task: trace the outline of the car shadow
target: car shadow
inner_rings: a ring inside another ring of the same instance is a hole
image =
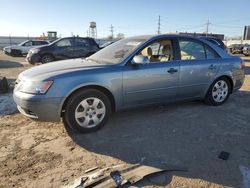
[[[12,61],[0,60],[0,68],[12,68],[19,67],[23,67],[23,66],[20,62]]]
[[[113,157],[132,164],[139,163],[161,168],[178,170],[187,169],[188,172],[174,172],[169,173],[165,185],[169,184],[173,176],[177,176],[203,180],[225,186],[234,187],[240,187],[242,180],[242,176],[239,169],[239,165],[249,165],[250,160],[247,146],[250,142],[249,133],[249,127],[250,117],[245,114],[249,107],[250,99],[250,92],[242,91],[234,94],[229,98],[228,102],[221,106],[207,106],[200,102],[192,102],[166,105],[155,107],[141,108],[119,112],[112,116],[109,122],[104,128],[97,132],[83,135],[70,130],[67,131],[74,142],[86,150],[99,154]],[[229,152],[230,156],[228,160],[219,159],[218,156],[221,151]]]

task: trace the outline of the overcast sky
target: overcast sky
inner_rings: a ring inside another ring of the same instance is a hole
[[[250,8],[250,0],[186,0],[93,0],[7,0],[0,0],[0,36],[10,35],[15,36],[40,36],[43,32],[52,31],[57,31],[62,37],[71,36],[72,33],[76,35],[85,36],[90,21],[95,21],[97,24],[97,29],[98,37],[105,37],[110,35],[110,25],[114,25],[114,34],[123,33],[127,36],[146,34],[152,34],[156,33],[157,29],[158,16],[161,16],[161,33],[174,32],[205,32],[206,28],[205,24],[209,18],[211,23],[209,26],[209,32],[225,34],[227,36],[239,36],[243,35],[243,29],[244,25],[250,25],[250,18],[249,14]]]

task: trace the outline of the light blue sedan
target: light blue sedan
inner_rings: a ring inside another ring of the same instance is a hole
[[[86,59],[74,59],[56,62],[42,65],[32,68],[21,73],[17,80],[14,92],[14,99],[17,104],[19,111],[26,116],[43,121],[60,121],[62,117],[65,126],[69,127],[83,133],[95,131],[99,129],[105,125],[109,118],[111,113],[122,109],[147,105],[164,103],[183,100],[204,100],[206,104],[215,105],[220,105],[224,103],[232,92],[238,89],[242,86],[244,79],[244,63],[239,57],[231,56],[222,49],[205,40],[186,36],[172,35],[158,35],[154,36],[140,36],[128,38],[118,41],[103,49]]]

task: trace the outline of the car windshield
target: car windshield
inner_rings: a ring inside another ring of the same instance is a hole
[[[48,44],[50,44],[50,45],[54,44],[63,39],[64,38],[59,38],[55,40]]]
[[[134,50],[136,48],[142,43],[146,41],[148,39],[144,38],[126,38],[128,39],[123,39],[116,42],[97,52],[88,58],[87,59],[87,60],[91,60],[97,62],[97,63],[112,64],[116,64],[120,62],[131,54]]]
[[[19,44],[17,45],[19,46],[21,46],[30,40],[25,40],[27,41],[24,41]]]

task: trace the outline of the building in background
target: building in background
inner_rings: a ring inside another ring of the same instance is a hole
[[[57,32],[55,31],[47,31],[47,40],[56,40],[57,38]]]
[[[250,40],[250,26],[245,26],[244,29],[243,40]]]

